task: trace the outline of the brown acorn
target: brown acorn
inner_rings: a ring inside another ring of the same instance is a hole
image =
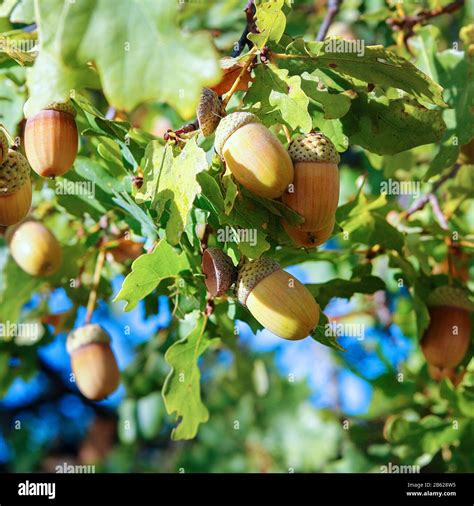
[[[237,282],[237,296],[239,301],[248,308],[257,321],[273,333],[285,339],[294,340],[302,339],[309,335],[318,324],[320,309],[314,298],[305,286],[292,276],[280,268],[277,262],[268,258],[262,258],[247,263],[240,269]]]
[[[62,252],[60,244],[50,230],[40,222],[28,220],[7,231],[7,240],[12,257],[21,269],[32,276],[40,277],[49,276],[56,273],[60,269],[62,261]]]
[[[197,111],[197,118],[200,129],[204,137],[211,135],[216,129],[223,115],[222,103],[216,92],[208,88],[204,88],[200,100]]]
[[[338,204],[339,194],[339,176],[338,165],[340,158],[333,143],[326,137],[319,132],[304,135],[295,139],[290,143],[288,151],[294,164],[294,180],[282,197],[283,203],[304,217],[305,221],[295,227],[303,231],[317,231],[328,227],[334,218]]]
[[[282,221],[284,229],[288,235],[293,241],[295,245],[299,247],[310,248],[316,247],[326,242],[331,237],[335,223],[335,216],[333,220],[324,228],[318,231],[303,231],[290,225],[286,221]]]
[[[267,198],[276,198],[281,196],[293,179],[294,174],[293,165],[288,154],[276,136],[265,127],[254,114],[246,112],[235,112],[222,119],[216,131],[215,142],[215,150],[224,161],[237,181],[247,189],[259,196]]]
[[[28,213],[30,209],[32,201],[32,189],[30,177],[30,168],[26,159],[21,153],[9,149],[6,159],[0,166],[0,225],[5,226],[13,225],[21,221]]]
[[[205,282],[207,288],[211,296],[214,297],[220,296],[227,292],[235,281],[237,276],[237,270],[233,264],[229,256],[224,253],[220,248],[208,248],[203,252],[202,263],[202,270],[206,277]]]
[[[65,103],[55,103],[29,118],[26,124],[24,138],[26,155],[31,166],[35,172],[44,177],[52,177],[64,175],[72,167],[78,151],[78,132],[75,120],[76,111],[70,102]]]
[[[473,309],[473,305],[466,296],[463,290],[446,286],[437,288],[431,295],[429,301],[430,322],[421,341],[421,349],[428,363],[441,369],[456,367],[463,359],[469,347],[471,339],[471,322],[470,313]]]
[[[77,385],[82,394],[89,399],[98,401],[105,398],[116,390],[120,381],[120,374],[114,354],[110,346],[111,339],[108,333],[98,324],[88,324],[75,330],[68,335],[66,346],[71,358],[71,364]]]

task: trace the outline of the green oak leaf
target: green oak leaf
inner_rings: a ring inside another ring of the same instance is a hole
[[[314,101],[320,104],[324,110],[324,119],[336,119],[342,117],[349,111],[351,104],[351,100],[350,96],[344,93],[331,93],[323,83],[319,77],[312,75],[305,71],[302,75],[301,87],[304,93],[308,96],[311,101]]]
[[[268,41],[272,41],[278,43],[283,36],[286,25],[286,17],[282,10],[285,0],[264,0],[257,4],[256,9],[255,20],[259,33],[252,33],[247,37],[260,49],[266,45]]]
[[[136,200],[139,204],[151,199],[151,204],[160,219],[169,203],[169,216],[166,226],[166,237],[169,243],[174,245],[178,243],[187,223],[196,195],[202,190],[195,176],[209,168],[205,152],[196,144],[196,139],[192,138],[187,142],[185,147],[181,153],[174,157],[171,145],[164,147],[157,141],[150,143],[146,151],[145,157],[144,180],[142,188],[136,195]]]
[[[256,69],[256,76],[255,83],[250,89],[245,99],[248,104],[256,105],[252,111],[260,117],[268,127],[277,123],[285,123],[292,129],[301,128],[304,132],[308,132],[312,126],[311,118],[308,112],[309,99],[301,88],[301,78],[298,76],[289,76],[287,70],[283,69],[279,69],[276,65],[268,64],[262,68]]]
[[[352,101],[352,106],[350,110],[341,120],[344,128],[344,132],[349,138],[351,142],[377,154],[394,154],[420,145],[438,142],[444,133],[446,126],[443,120],[441,110],[429,110],[414,100],[407,97],[391,100],[385,96],[376,97],[373,93],[369,94],[360,93],[358,97]]]
[[[19,321],[23,305],[27,303],[30,299],[32,294],[38,291],[44,279],[33,277],[27,274],[12,260],[13,259],[1,258],[0,271],[0,276],[1,280],[0,287],[0,323]],[[4,339],[7,340],[10,338],[6,337],[0,337],[0,341]]]
[[[200,424],[206,422],[210,416],[208,410],[201,400],[200,383],[200,373],[198,365],[198,359],[204,352],[210,344],[218,339],[210,339],[206,331],[207,317],[203,316],[196,317],[196,313],[191,313],[186,320],[195,320],[195,325],[193,329],[187,336],[173,344],[167,351],[165,355],[165,360],[172,368],[164,383],[162,393],[166,409],[169,415],[175,412],[179,423],[173,430],[171,436],[173,440],[193,439],[196,435]]]
[[[161,240],[153,252],[142,255],[133,262],[132,266],[132,270],[125,279],[121,288],[114,301],[125,300],[126,304],[123,311],[129,311],[133,309],[137,306],[138,302],[149,294],[158,286],[161,281],[171,278],[179,278],[181,272],[189,270],[190,266],[185,253],[179,253],[165,241]]]
[[[300,75],[305,71],[311,73],[317,68],[330,70],[340,75],[383,87],[391,87],[403,90],[421,101],[429,102],[442,107],[446,106],[442,96],[443,88],[407,60],[382,46],[366,46],[361,49],[355,46],[346,48],[337,46],[343,40],[336,37],[327,39],[322,42],[305,42],[301,39],[296,39],[286,49],[286,53],[296,55],[292,58],[283,60],[283,66],[290,68],[291,73],[296,73]]]
[[[42,48],[29,77],[28,82],[32,98],[26,106],[28,116],[51,102],[63,100],[68,97],[70,91],[90,87],[98,88],[101,82],[107,101],[118,110],[131,110],[140,103],[151,100],[156,100],[169,103],[185,118],[193,117],[202,88],[218,82],[220,75],[216,52],[208,34],[200,33],[187,34],[180,30],[178,24],[179,2],[172,0],[114,0],[82,0],[78,2],[64,2],[60,0],[36,0],[35,11]],[[95,71],[88,66],[90,62],[94,63]],[[100,33],[100,44],[96,41]]]
[[[268,64],[269,74],[271,81],[271,91],[269,97],[269,101],[270,105],[279,109],[283,120],[286,123],[293,129],[300,127],[305,133],[310,131],[312,124],[308,109],[309,100],[305,93],[301,87],[301,78],[298,76],[288,76],[288,70],[279,68],[272,64]]]

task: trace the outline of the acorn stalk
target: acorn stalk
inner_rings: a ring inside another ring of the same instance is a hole
[[[276,262],[268,258],[261,258],[246,264],[240,269],[237,284],[237,296],[239,301],[246,306],[259,323],[276,335],[285,339],[294,340],[302,339],[309,335],[317,325],[319,320],[319,306],[307,288],[295,278],[281,269]]]
[[[216,131],[215,144],[216,151],[225,162],[235,178],[242,186],[259,196],[267,198],[276,198],[281,196],[293,179],[294,172],[290,157],[276,136],[265,127],[254,114],[246,112],[235,112],[222,119]]]

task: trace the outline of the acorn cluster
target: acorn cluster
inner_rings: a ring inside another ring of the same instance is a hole
[[[320,132],[309,133],[296,138],[290,144],[287,151],[273,133],[262,124],[256,115],[248,112],[234,112],[215,122],[212,128],[215,132],[215,150],[238,183],[257,196],[272,199],[278,199],[301,216],[303,221],[294,227],[282,219],[281,225],[296,247],[313,248],[323,243],[332,235],[339,196],[339,180],[338,165],[340,158],[332,142]],[[318,324],[320,312],[319,306],[307,288],[284,270],[272,259],[264,257],[245,263],[237,269],[223,251],[216,247],[204,250],[202,264],[206,285],[211,297],[221,296],[235,283],[235,296],[263,326],[282,338],[293,340],[302,339],[310,334]],[[214,111],[218,110],[214,96]],[[201,107],[199,118],[206,109]]]

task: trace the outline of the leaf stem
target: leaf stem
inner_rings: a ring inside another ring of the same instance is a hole
[[[237,78],[234,82],[231,88],[224,98],[222,102],[222,109],[225,109],[231,97],[232,97],[236,90],[244,74],[246,73],[253,61],[256,53],[256,49],[255,47],[248,53],[248,58],[245,64],[242,68]]]
[[[100,280],[101,273],[105,260],[106,252],[104,248],[101,248],[98,255],[93,278],[92,288],[89,297],[88,301],[86,314],[85,319],[85,323],[90,323],[97,299],[97,291]]]

